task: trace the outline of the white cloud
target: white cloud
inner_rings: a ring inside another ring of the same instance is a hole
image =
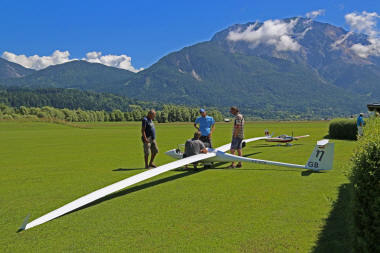
[[[380,56],[380,42],[379,33],[377,29],[377,22],[380,17],[376,12],[368,12],[364,11],[361,13],[350,13],[345,16],[346,23],[350,26],[350,30],[355,32],[364,33],[368,35],[368,39],[369,45],[357,44],[352,45],[351,49],[360,57],[367,58],[369,55]]]
[[[324,9],[320,9],[318,10],[317,10],[306,13],[306,17],[311,19],[315,19],[317,17],[321,15],[324,15],[325,11]]]
[[[9,61],[17,63],[25,67],[34,69],[39,70],[47,67],[51,65],[61,64],[76,59],[69,59],[70,54],[67,50],[62,52],[58,50],[55,50],[52,55],[48,56],[41,56],[35,55],[31,56],[21,55],[17,55],[13,53],[7,51],[3,52],[2,57],[3,58]]]
[[[83,60],[94,63],[100,63],[108,66],[115,67],[128,70],[136,73],[142,70],[144,68],[136,69],[132,66],[131,59],[132,58],[124,54],[120,55],[106,55],[102,56],[102,53],[93,51],[86,54],[86,58],[81,59]]]
[[[362,33],[368,34],[370,36],[376,36],[377,34],[376,28],[377,20],[380,16],[375,12],[369,13],[365,11],[364,10],[361,14],[359,13],[350,13],[346,15],[345,16],[346,23],[350,26],[350,29],[357,32]]]
[[[55,50],[52,55],[48,56],[43,56],[35,55],[31,56],[21,55],[17,55],[13,53],[4,51],[1,57],[9,61],[17,63],[25,67],[34,69],[38,70],[43,69],[49,66],[54,65],[65,63],[71,61],[79,59],[74,58],[70,59],[70,55],[69,51],[63,51]],[[85,58],[81,59],[93,63],[100,63],[108,66],[115,67],[128,70],[133,72],[137,72],[142,70],[144,68],[136,69],[132,66],[131,59],[132,58],[124,54],[120,55],[104,55],[103,57],[101,52],[88,52]]]
[[[298,51],[301,46],[291,37],[293,34],[293,29],[299,19],[295,19],[287,23],[283,21],[279,20],[268,20],[263,23],[258,29],[254,29],[259,25],[257,23],[250,25],[243,31],[240,30],[230,31],[227,37],[228,40],[235,41],[243,41],[250,42],[254,48],[260,44],[274,45],[277,51]]]
[[[355,52],[355,53],[361,57],[366,58],[370,55],[376,56],[380,56],[380,39],[378,38],[369,38],[368,40],[370,44],[369,45],[355,44],[350,48]]]

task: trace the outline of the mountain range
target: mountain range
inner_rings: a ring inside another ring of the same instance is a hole
[[[18,64],[11,62],[8,61],[0,57],[0,79],[14,78],[18,78],[26,76],[35,72],[35,70],[29,69],[22,66]]]
[[[234,25],[215,34],[210,41],[199,43],[169,54],[150,67],[137,73],[82,61],[74,61],[49,67],[39,71],[33,71],[1,59],[0,64],[0,85],[34,88],[73,88],[103,92],[107,92],[147,101],[203,106],[215,106],[224,109],[231,105],[238,105],[247,114],[266,118],[285,112],[297,115],[307,115],[330,116],[356,113],[365,109],[366,103],[380,101],[380,57],[361,57],[351,49],[354,44],[369,45],[367,35],[353,33],[332,25],[302,18],[290,18],[270,23],[251,23]],[[276,37],[267,30],[274,27],[282,29],[285,33]]]

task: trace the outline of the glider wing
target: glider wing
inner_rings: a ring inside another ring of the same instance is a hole
[[[191,163],[203,160],[209,158],[213,157],[216,155],[213,151],[212,153],[200,154],[189,157],[173,162],[163,165],[153,169],[148,170],[110,185],[88,194],[69,203],[36,219],[22,226],[19,230],[25,230],[44,223],[51,220],[84,206],[92,202],[110,194],[118,191],[132,185],[153,177],[160,174],[183,166]]]
[[[293,138],[296,140],[297,140],[301,138],[309,137],[311,135],[306,135],[302,136],[297,136]]]
[[[230,150],[230,148],[231,144],[229,143],[230,144],[226,144],[215,149],[216,151],[220,151],[225,152],[229,150]],[[243,142],[247,143],[259,140],[266,139],[269,137],[265,136],[263,137],[259,137],[247,139],[243,140]]]

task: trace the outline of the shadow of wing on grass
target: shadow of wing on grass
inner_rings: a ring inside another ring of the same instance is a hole
[[[278,143],[280,144],[262,144],[251,146],[255,148],[270,147],[289,147],[302,145],[304,144],[292,143],[290,144],[292,145],[287,145],[283,143]]]
[[[230,164],[230,162],[217,162],[219,163],[214,163],[213,167],[209,169],[228,169],[228,166],[227,166],[223,168],[218,168],[218,167],[226,164]],[[243,157],[247,157],[262,153],[263,152],[253,152],[255,153],[250,153],[243,155]],[[234,168],[229,168],[232,169]]]
[[[263,153],[261,152],[253,152],[255,153],[250,153],[243,155],[243,157],[247,157],[258,154]]]
[[[271,169],[253,168],[244,168],[244,165],[243,168],[233,168],[225,167],[213,168],[211,169],[222,170],[245,171],[250,171],[248,170],[257,171],[279,171],[283,172],[284,171],[295,172],[299,173],[299,169]]]
[[[318,239],[312,251],[313,253],[332,252],[339,252],[346,253],[353,252],[353,221],[352,208],[353,189],[352,184],[344,184],[339,187],[339,193],[338,198],[333,204],[333,208],[329,215],[323,228],[318,237]]]
[[[117,168],[119,169],[114,169],[111,171],[129,171],[138,170],[142,170],[145,168]]]
[[[191,171],[187,171],[183,173],[171,176],[157,180],[140,185],[139,185],[119,191],[106,196],[88,204],[72,211],[66,214],[65,215],[93,206],[101,203],[105,201],[111,200],[118,197],[121,197],[128,194],[141,190],[145,189],[164,183],[181,178],[192,175],[201,171],[202,170],[198,170],[194,171],[195,170]]]

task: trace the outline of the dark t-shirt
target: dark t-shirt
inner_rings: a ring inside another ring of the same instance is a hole
[[[203,142],[197,139],[190,139],[186,141],[185,146],[185,153],[186,157],[192,156],[198,154],[200,154],[200,151],[205,148],[205,146]]]
[[[151,137],[154,140],[156,137],[155,132],[155,128],[154,124],[152,120],[146,117],[145,116],[142,120],[142,127],[145,127],[145,133],[147,138]]]

